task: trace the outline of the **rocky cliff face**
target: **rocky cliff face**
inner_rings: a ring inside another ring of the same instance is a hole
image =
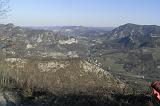
[[[25,57],[41,57],[60,58],[75,57],[76,54],[77,58],[79,56],[87,51],[88,44],[84,43],[81,39],[82,38],[78,38],[70,36],[63,35],[63,34],[59,32],[55,32],[47,30],[37,30],[29,28],[24,28],[15,26],[12,24],[8,24],[6,25],[0,25],[0,49],[3,54],[12,57],[20,57],[18,56]]]

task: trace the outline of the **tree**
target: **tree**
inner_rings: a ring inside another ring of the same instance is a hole
[[[6,18],[6,16],[9,11],[9,4],[8,6],[9,0],[0,0],[0,19],[2,19]]]

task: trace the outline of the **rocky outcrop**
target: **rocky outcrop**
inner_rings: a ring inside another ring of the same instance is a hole
[[[15,57],[19,56],[24,57],[41,57],[60,58],[66,58],[69,56],[67,55],[70,51],[72,52],[77,51],[77,54],[75,54],[79,57],[81,53],[85,54],[85,49],[87,52],[87,46],[89,44],[87,44],[82,41],[79,42],[80,37],[78,40],[76,37],[71,36],[67,36],[63,34],[58,32],[54,32],[50,30],[48,30],[34,29],[14,26],[13,24],[9,24],[5,25],[1,24],[0,27],[0,50],[3,54],[11,57]],[[70,56],[68,57],[73,57],[74,56]],[[82,46],[85,45],[86,45],[86,46]]]

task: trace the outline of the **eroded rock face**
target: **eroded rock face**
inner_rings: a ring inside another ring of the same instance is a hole
[[[76,51],[76,57],[80,57],[82,54],[84,55],[88,49],[89,45],[89,41],[85,40],[82,40],[82,38],[78,38],[73,36],[66,36],[65,34],[48,30],[43,30],[37,29],[16,27],[16,26],[9,24],[5,25],[1,24],[3,25],[0,25],[0,52],[4,55],[6,55],[12,57],[19,57],[19,56],[27,58],[30,57],[41,57],[58,58],[58,59],[71,57],[75,57],[75,54],[73,53],[68,54],[68,52],[72,52]]]

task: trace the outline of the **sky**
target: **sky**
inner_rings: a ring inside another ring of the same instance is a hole
[[[153,25],[160,25],[160,0],[10,0],[10,1],[9,5],[11,10],[8,14],[8,16],[4,21],[3,19],[4,23],[14,23],[15,25],[24,26],[70,26],[74,25],[81,26],[86,26],[107,27],[113,27],[128,23],[142,24]]]

